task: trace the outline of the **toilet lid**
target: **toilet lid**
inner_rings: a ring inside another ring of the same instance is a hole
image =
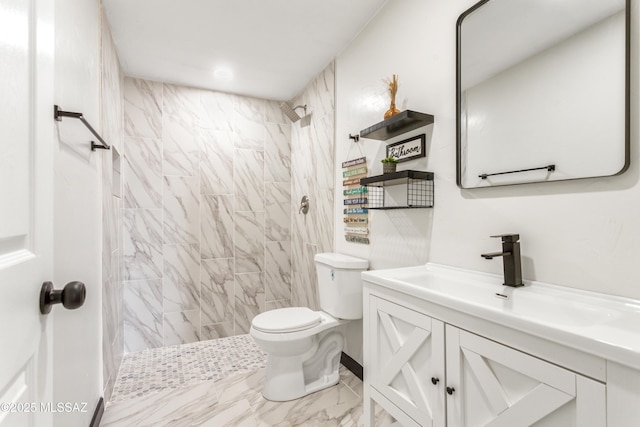
[[[264,332],[277,333],[282,333],[293,332],[307,329],[319,324],[321,320],[320,314],[305,307],[292,307],[290,308],[285,308],[268,311],[260,314],[255,317],[252,322],[252,326],[257,330]]]

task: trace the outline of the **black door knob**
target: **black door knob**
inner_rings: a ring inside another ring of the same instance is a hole
[[[439,382],[439,378],[433,377],[432,376],[431,381],[433,385],[437,385]]]
[[[455,392],[455,388],[451,387],[447,387],[446,390],[449,395],[451,395]]]
[[[62,303],[63,306],[68,309],[76,309],[82,306],[85,300],[86,294],[86,288],[83,282],[74,281],[66,284],[62,290],[53,290],[53,282],[44,282],[41,289],[40,298],[40,312],[43,314],[48,314],[51,310],[54,304]]]

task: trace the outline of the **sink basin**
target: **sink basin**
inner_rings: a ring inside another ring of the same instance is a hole
[[[468,313],[493,322],[508,326],[640,369],[640,301],[536,282],[525,282],[525,287],[515,288],[503,286],[501,276],[429,263],[421,266],[362,272],[364,284],[372,284],[385,287],[429,301],[463,313]]]

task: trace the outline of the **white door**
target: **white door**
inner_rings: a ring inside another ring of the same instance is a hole
[[[371,356],[370,380],[373,388],[371,396],[402,425],[409,426],[418,424],[422,426],[445,427],[445,400],[444,396],[445,354],[444,323],[420,313],[383,299],[371,296],[370,300],[371,342],[370,346]]]
[[[51,414],[41,404],[51,403],[52,329],[50,316],[41,316],[39,309],[39,296],[42,283],[52,278],[53,190],[53,52],[54,46],[52,0],[0,0],[0,427],[47,426],[52,424]]]
[[[447,408],[448,426],[455,427],[601,427],[606,425],[606,406],[605,385],[524,353],[451,326],[446,325],[447,385],[448,397]]]

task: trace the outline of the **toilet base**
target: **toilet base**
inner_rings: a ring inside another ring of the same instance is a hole
[[[300,379],[294,376],[288,377],[280,377],[276,380],[266,380],[262,391],[262,395],[266,400],[280,402],[295,400],[305,396],[335,385],[339,383],[340,378],[338,372],[318,379],[310,384],[306,385],[300,383]]]
[[[340,378],[338,373],[332,373],[332,374],[324,376],[314,382],[307,385],[306,388],[306,394],[310,394],[335,385],[339,383]]]
[[[272,401],[286,401],[293,400],[335,385],[339,382],[339,362],[343,347],[344,341],[343,335],[336,331],[330,331],[322,336],[310,350],[301,355],[285,357],[269,354],[262,394],[265,399]]]

